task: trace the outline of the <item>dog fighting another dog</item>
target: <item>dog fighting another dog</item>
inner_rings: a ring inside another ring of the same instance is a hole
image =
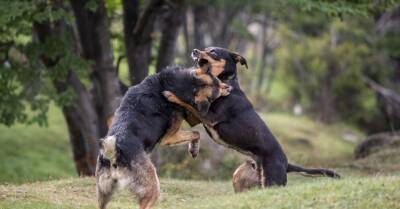
[[[237,77],[237,63],[247,67],[247,60],[239,54],[222,48],[210,47],[203,50],[194,49],[191,55],[195,62],[195,66],[190,68],[184,68],[176,66],[169,67],[154,75],[149,76],[139,84],[129,88],[115,113],[107,135],[100,142],[100,153],[97,161],[96,176],[96,186],[99,209],[105,209],[115,189],[127,187],[137,198],[141,209],[151,208],[156,202],[160,194],[160,186],[155,168],[148,156],[157,144],[168,145],[188,144],[188,151],[194,157],[198,156],[200,145],[200,134],[195,131],[188,131],[180,130],[181,123],[185,120],[192,126],[202,123],[209,135],[215,142],[249,156],[252,160],[248,160],[237,168],[233,175],[233,186],[235,192],[241,192],[255,187],[284,186],[287,182],[287,172],[298,172],[310,175],[321,175],[339,179],[340,175],[329,169],[310,169],[288,163],[287,157],[277,140],[257,113],[241,89]]]

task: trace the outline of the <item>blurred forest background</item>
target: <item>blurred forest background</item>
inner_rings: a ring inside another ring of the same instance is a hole
[[[394,0],[380,1],[346,0],[286,0],[282,1],[206,0],[37,0],[0,0],[0,154],[0,182],[23,182],[78,175],[93,175],[98,148],[97,140],[106,134],[108,122],[127,87],[138,83],[148,75],[158,72],[169,64],[193,65],[190,55],[192,48],[202,49],[208,46],[219,46],[241,53],[249,63],[249,70],[238,66],[241,87],[282,144],[292,162],[310,166],[328,166],[344,169],[356,168],[368,172],[399,171],[400,147],[400,3]],[[199,179],[227,179],[243,160],[243,156],[217,145],[209,139],[204,139],[199,158],[194,160],[189,157],[185,147],[158,147],[152,157],[162,177]],[[375,153],[373,160],[366,159]]]

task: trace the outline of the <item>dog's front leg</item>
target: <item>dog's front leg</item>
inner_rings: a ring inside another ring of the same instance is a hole
[[[174,145],[185,144],[191,142],[200,138],[200,136],[199,132],[195,131],[188,131],[180,130],[180,127],[183,121],[183,117],[179,112],[175,112],[173,118],[171,122],[171,125],[167,132],[161,140],[161,145]]]

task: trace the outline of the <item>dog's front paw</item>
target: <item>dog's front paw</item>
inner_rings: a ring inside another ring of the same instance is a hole
[[[189,143],[188,150],[189,153],[191,154],[192,158],[196,158],[198,156],[200,147],[200,140],[198,139],[197,139],[193,140],[193,141]]]

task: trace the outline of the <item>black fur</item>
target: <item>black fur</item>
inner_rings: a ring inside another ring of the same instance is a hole
[[[262,168],[263,182],[263,186],[280,185],[286,185],[287,181],[287,172],[296,171],[295,168],[299,171],[308,173],[309,170],[296,166],[290,165],[284,152],[279,143],[275,137],[264,122],[256,112],[252,105],[243,92],[240,87],[237,78],[237,70],[236,65],[239,59],[235,59],[238,54],[234,53],[222,48],[210,47],[205,50],[210,57],[217,60],[222,59],[226,60],[226,64],[223,72],[217,77],[223,82],[234,87],[229,96],[220,98],[212,103],[208,113],[204,118],[212,123],[217,123],[212,127],[204,126],[213,139],[217,137],[212,135],[212,129],[216,131],[223,142],[223,144],[240,152],[251,156],[257,163],[257,167]],[[327,176],[338,176],[335,172],[335,175],[328,172]],[[202,61],[198,59],[200,66]],[[313,173],[318,170],[312,170]]]
[[[141,154],[144,150],[147,153],[151,152],[170,126],[174,111],[183,111],[182,107],[172,103],[168,102],[162,94],[162,92],[167,90],[173,92],[189,104],[194,105],[193,97],[195,93],[194,91],[202,83],[192,75],[189,70],[176,67],[169,67],[157,74],[149,76],[139,84],[128,89],[119,107],[115,113],[112,124],[106,136],[116,135],[117,166],[122,165],[127,166],[134,159],[137,154]],[[99,163],[104,163],[105,159],[100,156]]]

